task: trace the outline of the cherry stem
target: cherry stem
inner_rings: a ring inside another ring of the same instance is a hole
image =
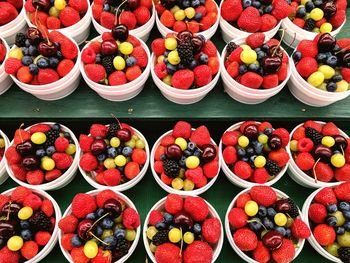
[[[273,58],[275,55],[275,54],[280,47],[283,39],[285,35],[285,31],[287,30],[283,29],[282,30],[282,35],[280,40],[272,55]]]
[[[128,0],[125,0],[117,7],[116,12],[116,16],[115,25],[116,25],[120,22],[118,17],[118,13],[121,6],[125,4]]]
[[[344,156],[345,156],[344,150],[341,144],[340,147],[343,157]]]
[[[145,262],[146,263],[148,263],[148,257],[146,255]]]
[[[195,22],[191,22],[187,21],[186,24],[193,24],[203,26],[203,24],[201,23]]]
[[[313,173],[315,181],[316,184],[317,182],[317,175],[315,170],[316,166],[320,160],[322,158],[318,158],[318,159],[315,163],[313,167]]]
[[[96,224],[104,218],[110,214],[108,213],[105,214],[93,223],[94,224],[90,227],[89,231],[91,231]]]
[[[247,224],[248,223],[256,222],[261,225],[264,229],[265,230],[267,231],[267,229],[264,224],[263,224],[259,221],[254,219],[252,220],[247,220]]]
[[[41,28],[44,34],[48,44],[51,45],[51,43],[48,36],[47,31],[46,31],[37,15],[38,8],[37,6],[35,13],[35,18],[38,30],[40,31],[39,27],[40,28]]]
[[[19,128],[18,131],[19,129],[19,134],[22,144],[23,142],[23,138],[21,133],[21,129],[24,125],[24,123],[22,123]]]
[[[342,52],[344,52],[348,50],[349,47],[350,49],[350,45],[346,46],[340,50],[334,53],[336,54],[336,55]]]
[[[180,228],[181,238],[180,253],[180,257],[182,255],[183,245],[183,235],[182,228]]]
[[[121,129],[122,129],[122,126],[119,120],[115,115],[116,114],[111,113],[111,115],[118,123]]]
[[[10,216],[11,207],[12,203],[12,201],[10,201],[9,206],[9,208],[7,212],[6,220],[4,221],[8,221]]]
[[[104,244],[108,246],[111,244],[109,243],[107,243],[100,239],[100,238],[93,234],[93,232],[89,231],[88,233],[98,240],[99,241]]]

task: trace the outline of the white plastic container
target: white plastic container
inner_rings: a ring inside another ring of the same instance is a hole
[[[226,213],[225,218],[225,230],[227,238],[231,246],[236,253],[245,261],[249,263],[258,263],[258,261],[256,261],[252,258],[250,257],[238,248],[234,241],[229,221],[228,216],[232,208],[234,208],[237,200],[238,196],[244,193],[248,193],[250,192],[250,188],[243,190],[235,196],[235,197],[230,204]],[[297,244],[294,258],[295,260],[302,250],[305,242],[305,239],[300,239]],[[278,198],[287,198],[290,197],[283,192],[277,189],[273,188],[273,189],[276,193]],[[303,218],[300,210],[298,207],[298,210],[301,216],[301,218]]]
[[[122,263],[127,261],[127,260],[132,254],[135,250],[137,246],[140,237],[141,227],[140,225],[136,230],[136,235],[135,239],[132,244],[129,248],[128,254],[127,254],[117,261],[113,262],[116,263]],[[71,256],[69,252],[62,247],[61,240],[63,234],[61,230],[59,228],[58,234],[58,238],[60,246],[60,248],[67,261],[71,263],[74,263]],[[127,196],[121,193],[117,192],[116,193],[121,200],[125,202],[126,206],[132,208],[138,212],[135,205],[134,204]],[[66,210],[63,215],[63,218],[71,214],[72,213],[71,204],[70,204],[68,208]],[[97,194],[102,191],[100,190],[92,190],[92,191],[85,193],[93,196],[97,196]]]
[[[222,36],[225,42],[228,43],[233,39],[238,38],[245,38],[251,34],[251,33],[243,31],[233,26],[227,21],[222,17],[220,17],[220,25]],[[264,33],[266,37],[266,41],[274,37],[278,31],[281,25],[282,21],[281,19],[274,28],[268,31],[261,33]],[[220,9],[221,11],[222,4],[225,0],[222,0],[220,4]]]
[[[313,40],[317,34],[318,33],[311,32],[303,29],[296,25],[287,17],[288,18],[283,19],[281,24],[281,28],[285,30],[285,35],[283,39],[283,42],[288,46],[292,46],[290,47],[294,48],[298,45],[301,40],[305,39],[309,40]],[[336,36],[341,30],[347,21],[345,20],[343,24],[338,28],[331,32],[329,33],[333,36]]]
[[[8,148],[10,143],[8,138],[4,132],[0,130],[0,136],[4,139],[5,143],[5,150],[4,155],[1,161],[0,162],[0,185],[6,181],[8,177],[8,175],[6,171],[6,162],[5,153],[7,149]]]
[[[277,175],[271,180],[263,184],[260,184],[252,182],[239,178],[228,166],[225,162],[223,158],[223,145],[222,140],[220,140],[219,149],[219,157],[222,161],[221,164],[221,168],[230,182],[239,187],[244,188],[249,188],[255,185],[264,185],[271,186],[280,180],[287,170],[289,163],[289,162],[285,165],[279,174]],[[239,122],[229,127],[225,132],[239,130],[239,128],[243,122]],[[256,123],[260,124],[260,121]]]
[[[140,76],[136,79],[123,85],[111,86],[104,85],[91,81],[85,73],[84,64],[79,58],[79,65],[81,73],[84,79],[88,86],[92,89],[99,95],[105,99],[112,101],[125,101],[133,98],[139,94],[142,90],[148,78],[150,73],[151,65],[150,52],[147,46],[142,40],[138,38],[141,43],[142,48],[143,47],[147,54],[148,59],[148,63],[146,67]],[[101,39],[101,36],[100,36],[90,41],[97,41]],[[88,43],[84,48],[84,49],[88,47]]]
[[[119,185],[115,186],[110,186],[102,185],[98,183],[92,178],[88,175],[86,171],[85,171],[79,166],[80,173],[82,174],[84,178],[90,185],[99,190],[111,189],[111,190],[120,192],[125,191],[132,188],[133,187],[143,178],[147,171],[149,164],[150,155],[148,142],[141,132],[136,129],[132,127],[133,130],[138,137],[144,141],[146,154],[147,154],[147,159],[139,174],[134,178],[133,179]],[[80,159],[83,154],[82,150],[80,153]]]
[[[37,255],[31,259],[26,261],[23,262],[25,263],[34,263],[38,262],[42,260],[52,251],[56,244],[57,243],[58,233],[59,232],[58,223],[61,218],[61,212],[60,208],[57,203],[53,197],[47,193],[45,191],[28,187],[33,193],[43,198],[50,200],[53,206],[55,214],[55,226],[50,238],[49,242],[45,245],[45,247],[41,249]],[[13,188],[1,193],[8,196],[10,196],[15,189],[16,188]]]
[[[74,143],[76,147],[76,150],[73,162],[66,172],[56,179],[50,182],[45,183],[38,185],[32,185],[26,182],[20,180],[15,177],[7,161],[6,162],[6,168],[7,172],[12,179],[18,184],[29,188],[36,189],[44,191],[51,191],[60,189],[69,184],[74,178],[78,169],[78,165],[80,153],[79,143],[76,137],[72,131],[64,125],[60,124],[61,128],[64,132],[69,132]],[[55,122],[42,122],[42,124],[46,124],[52,126]],[[35,124],[24,129],[27,131]],[[13,146],[14,141],[12,140],[9,146]]]
[[[247,87],[239,83],[230,76],[226,69],[224,65],[225,60],[227,51],[226,52],[226,45],[222,52],[221,59],[221,74],[223,81],[223,85],[227,94],[232,98],[239,102],[247,104],[258,104],[263,102],[272,97],[280,92],[287,83],[292,73],[291,62],[292,64],[292,59],[287,55],[289,60],[288,67],[288,74],[285,80],[275,87],[270,89],[255,89]],[[232,40],[232,41],[239,45],[245,43],[245,38],[240,38]],[[282,51],[284,49],[281,47]]]
[[[78,55],[76,59],[76,62],[73,68],[67,75],[52,83],[44,85],[34,85],[26,84],[20,81],[14,76],[10,75],[13,81],[23,90],[42,100],[50,101],[54,100],[58,100],[68,96],[75,91],[75,89],[79,86],[80,80],[80,76],[79,63],[81,54],[78,46],[72,38],[68,37],[76,46],[78,50]],[[15,44],[12,49],[16,47]]]
[[[0,37],[0,39],[5,47],[6,49],[6,55],[4,59],[4,60],[0,66],[0,95],[6,92],[11,86],[13,82],[10,76],[6,73],[4,68],[5,62],[8,56],[8,53],[10,49],[4,38]]]
[[[318,107],[324,107],[346,98],[350,95],[350,90],[345,91],[341,92],[330,92],[319,89],[313,86],[303,79],[297,71],[293,59],[291,64],[290,64],[292,72],[288,85],[290,91],[294,97],[303,103],[311,106]]]
[[[91,12],[91,8],[90,4],[88,0],[86,0],[88,3],[88,9],[85,15],[81,19],[80,21],[73,25],[68,27],[54,30],[49,30],[49,32],[53,31],[57,31],[61,32],[65,36],[73,38],[79,45],[83,43],[89,36],[90,34]],[[25,15],[25,20],[29,27],[35,27],[37,26],[33,25],[29,17],[29,14],[25,12],[24,17]]]
[[[153,263],[157,263],[154,255],[151,251],[149,247],[149,242],[147,236],[146,231],[148,227],[149,219],[151,211],[156,210],[164,210],[165,203],[166,199],[166,197],[165,197],[160,200],[151,208],[146,217],[143,228],[143,242],[148,256],[151,260]],[[221,234],[220,238],[218,242],[213,249],[213,256],[212,263],[214,263],[217,259],[220,254],[223,245],[224,235],[223,225],[222,223],[219,215],[215,209],[210,203],[205,200],[205,201],[208,205],[209,209],[209,213],[208,218],[216,218],[220,220],[221,226]],[[194,196],[190,194],[185,194],[187,195],[182,195],[182,197],[190,196]]]
[[[205,38],[205,39],[209,40],[215,33],[216,32],[219,25],[220,11],[220,10],[217,4],[216,5],[218,11],[217,15],[217,19],[215,23],[208,29],[197,33],[195,34],[200,34],[204,36]],[[164,25],[162,24],[158,15],[156,15],[156,23],[157,27],[163,38],[165,38],[167,34],[172,33],[176,33],[176,32],[168,28]]]
[[[175,103],[180,104],[192,104],[197,102],[203,99],[215,86],[219,79],[220,72],[223,65],[220,64],[218,71],[214,77],[211,82],[204,86],[199,88],[184,90],[175,88],[168,85],[158,78],[154,71],[154,67],[156,62],[156,58],[152,52],[151,61],[152,61],[151,68],[151,72],[152,78],[154,82],[164,96],[169,100]],[[220,59],[220,53],[217,54],[219,61]]]
[[[156,16],[157,16],[154,4],[153,2],[153,6],[151,12],[151,16],[148,22],[147,22],[143,25],[139,27],[129,31],[130,34],[139,38],[143,40],[142,41],[146,42],[148,39],[154,25]],[[101,34],[104,32],[110,32],[110,29],[108,29],[104,27],[95,20],[92,14],[92,7],[90,10],[90,15],[92,19],[92,23],[94,27],[99,34]]]
[[[0,26],[0,36],[3,37],[10,46],[15,43],[15,38],[17,33],[23,33],[27,30],[27,25],[24,16],[25,18],[25,10],[24,6],[23,6],[17,17],[12,21],[2,26]],[[25,3],[25,0],[22,1]]]
[[[217,173],[216,176],[208,180],[207,184],[204,186],[191,191],[177,190],[165,184],[161,179],[154,169],[154,164],[155,160],[154,159],[156,150],[160,144],[162,138],[167,135],[171,135],[173,131],[174,130],[170,130],[159,137],[159,138],[155,143],[151,151],[150,162],[151,170],[154,178],[160,187],[167,192],[182,195],[199,195],[205,192],[206,191],[214,184],[218,177],[220,172],[221,162],[221,157],[217,152],[218,156],[218,166],[219,168]],[[211,139],[211,143],[216,146],[218,146],[217,145],[213,139]],[[196,129],[192,128],[192,132]]]
[[[332,255],[325,250],[316,240],[311,230],[311,234],[308,240],[308,241],[313,248],[322,256],[328,260],[331,261],[340,263],[342,262],[339,258]],[[303,221],[309,226],[310,225],[310,221],[308,215],[308,211],[311,204],[313,200],[317,193],[323,189],[324,188],[321,188],[316,190],[312,193],[309,196],[305,201],[302,210],[303,217]]]
[[[290,157],[288,172],[290,176],[294,181],[303,186],[309,188],[318,188],[337,185],[341,183],[342,182],[323,182],[318,180],[317,183],[316,183],[314,178],[309,176],[300,169],[295,162],[293,158],[292,153],[290,149],[290,143],[289,143],[286,148],[287,151]],[[292,139],[292,137],[295,131],[300,127],[304,125],[304,123],[301,123],[294,128],[290,134],[290,142]],[[341,135],[348,139],[349,137],[346,133],[339,129]],[[326,124],[325,122],[317,121],[316,122],[322,125]]]

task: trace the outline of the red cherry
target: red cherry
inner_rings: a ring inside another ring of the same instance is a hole
[[[102,42],[101,47],[101,54],[104,55],[113,55],[117,54],[118,50],[118,46],[115,40],[106,40]]]

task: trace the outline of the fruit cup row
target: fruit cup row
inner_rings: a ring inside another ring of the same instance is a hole
[[[192,262],[199,259],[203,263],[215,262],[220,255],[225,234],[233,250],[246,262],[291,262],[299,255],[303,248],[306,239],[320,255],[334,262],[343,262],[349,259],[350,183],[346,182],[332,187],[324,187],[313,192],[305,201],[302,212],[289,196],[277,189],[267,186],[256,186],[243,190],[234,197],[226,212],[224,224],[213,206],[202,198],[194,195],[186,195],[170,194],[158,201],[148,212],[142,230],[140,216],[134,203],[125,195],[109,189],[75,194],[71,204],[62,215],[57,202],[46,192],[21,186],[8,190],[0,195],[2,201],[0,207],[3,219],[0,225],[1,232],[0,255],[9,262],[37,262],[49,254],[58,240],[62,253],[69,262],[125,262],[134,252],[141,236],[149,259],[156,263],[177,262]]]

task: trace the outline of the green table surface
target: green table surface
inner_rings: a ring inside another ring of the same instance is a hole
[[[290,130],[298,123],[309,118],[327,120],[333,120],[344,129],[350,129],[349,116],[350,111],[349,106],[350,98],[325,108],[315,108],[302,104],[293,97],[286,87],[280,94],[259,105],[245,105],[232,100],[228,95],[224,93],[221,80],[209,95],[199,103],[187,106],[173,104],[164,98],[152,81],[150,77],[141,94],[129,101],[116,103],[107,101],[101,98],[95,93],[82,81],[80,86],[73,94],[66,98],[55,102],[42,101],[24,92],[14,85],[10,90],[0,97],[0,127],[12,138],[13,132],[22,120],[27,125],[43,120],[54,120],[70,126],[76,134],[83,132],[87,133],[89,125],[97,120],[104,123],[109,119],[110,113],[114,113],[119,118],[130,123],[143,132],[151,146],[161,134],[170,129],[175,120],[180,119],[192,120],[195,125],[204,123],[209,126],[214,138],[217,142],[225,129],[236,121],[249,119],[272,120],[275,127],[286,127]],[[166,194],[157,184],[149,170],[139,184],[125,193],[136,205],[143,221],[151,207]],[[227,208],[232,199],[242,190],[229,182],[225,175],[221,172],[218,179],[211,189],[201,195],[215,207],[223,222]],[[82,177],[79,171],[75,179],[67,186],[57,191],[49,192],[59,204],[63,213],[76,193],[94,190]],[[304,201],[313,190],[302,187],[294,182],[287,174],[274,186],[292,197],[301,208]],[[295,262],[327,262],[306,241],[303,250]],[[224,244],[217,262],[244,262],[232,249],[225,236]],[[57,243],[53,250],[42,262],[58,263],[66,262]],[[146,254],[141,237],[135,252],[127,262],[145,262]],[[9,179],[0,186],[0,193],[17,185],[13,180]],[[220,52],[224,46],[219,30],[213,38]],[[349,20],[338,37],[350,37],[350,24]],[[160,36],[155,25],[150,40]],[[92,29],[91,39],[97,33]],[[346,15],[350,18],[350,8]]]

